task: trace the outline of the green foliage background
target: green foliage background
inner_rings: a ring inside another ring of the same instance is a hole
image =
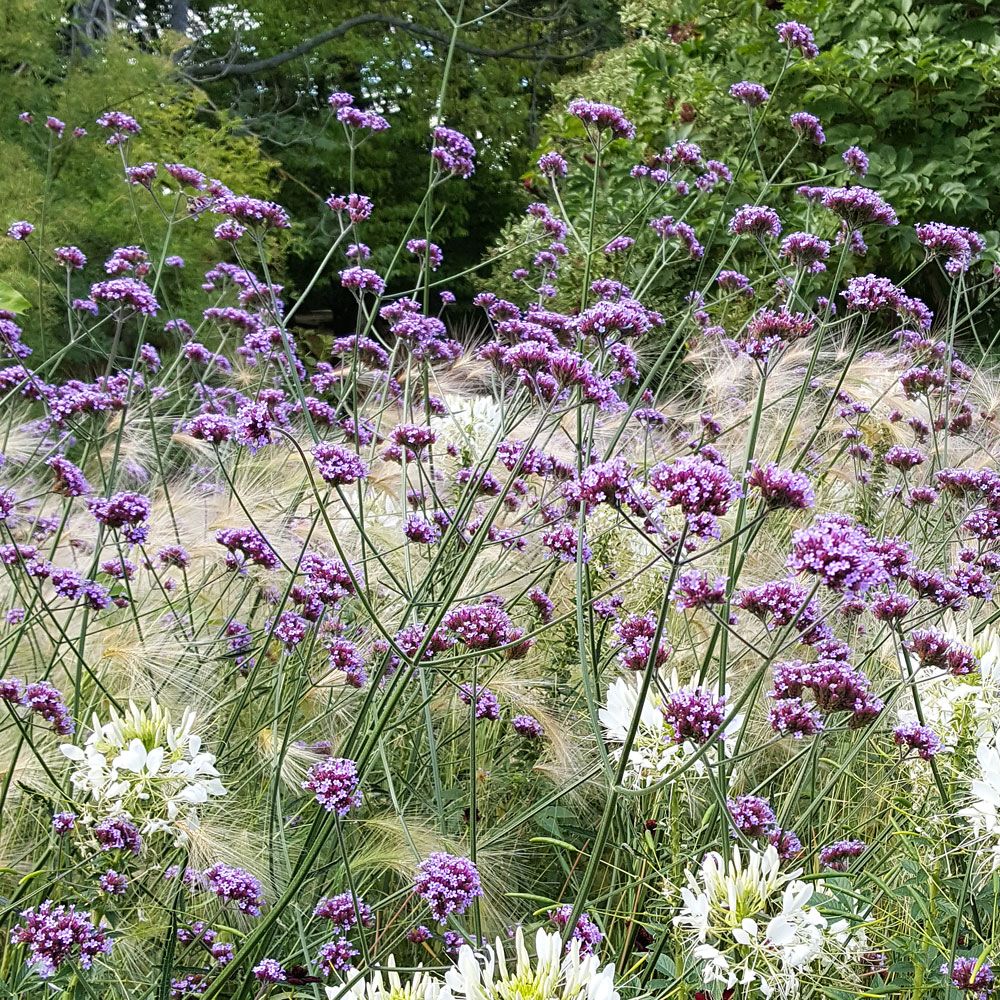
[[[123,181],[120,154],[105,147],[106,134],[93,123],[100,113],[113,107],[134,114],[144,129],[130,144],[131,161],[183,162],[198,167],[210,176],[224,178],[230,187],[264,196],[274,193],[274,162],[265,157],[256,139],[242,131],[232,113],[214,110],[203,92],[178,79],[166,57],[142,50],[125,38],[111,38],[82,59],[66,60],[61,51],[61,36],[57,29],[59,4],[16,0],[23,9],[7,12],[9,32],[0,31],[0,65],[7,68],[0,112],[0,200],[3,228],[16,219],[27,219],[37,227],[32,239],[46,261],[53,246],[77,244],[98,267],[115,247],[135,243],[157,252],[163,245],[167,222],[148,197],[135,199],[141,225],[134,225],[128,203],[134,193]],[[0,240],[0,276],[36,307],[22,319],[28,343],[44,356],[65,341],[64,307],[23,246],[5,239]],[[174,313],[182,314],[189,299],[193,304],[205,271],[219,256],[210,218],[175,226],[166,252],[186,258],[184,271],[170,269],[158,293]],[[97,275],[89,266],[85,276],[74,276],[70,295],[81,297]],[[67,123],[62,140],[43,127],[49,113]],[[96,359],[78,351],[69,354],[70,361],[85,364]],[[24,62],[20,73],[10,69],[28,50],[31,54],[30,69]],[[34,125],[26,126],[16,116],[25,109],[34,113]],[[76,125],[88,129],[88,136],[73,139],[71,132]],[[166,205],[171,205],[177,192],[167,195],[165,186],[158,188]]]
[[[726,90],[738,78],[772,84],[777,22],[794,18],[814,26],[822,54],[815,61],[795,60],[783,75],[761,131],[761,167],[750,161],[726,204],[735,206],[783,161],[792,139],[787,114],[806,109],[822,118],[828,140],[822,150],[803,144],[783,167],[785,202],[779,205],[788,230],[803,226],[805,207],[792,194],[797,183],[844,182],[840,152],[857,143],[872,155],[870,182],[895,206],[903,225],[887,233],[854,266],[903,278],[921,257],[911,224],[932,219],[970,226],[996,241],[1000,160],[992,151],[1000,113],[1000,3],[965,0],[557,0],[490,7],[454,0],[447,9],[466,18],[459,43],[491,51],[522,47],[524,55],[490,58],[421,37],[378,23],[358,28],[298,56],[252,74],[198,74],[198,64],[221,58],[237,62],[273,56],[360,12],[355,4],[255,1],[223,6],[192,0],[189,38],[169,31],[171,0],[121,3],[113,31],[81,45],[65,0],[9,0],[0,10],[0,200],[3,226],[20,217],[35,222],[43,252],[60,243],[77,243],[95,263],[124,242],[158,246],[165,222],[145,198],[141,229],[129,230],[120,162],[92,124],[100,112],[115,106],[135,114],[144,125],[131,159],[188,162],[239,190],[282,201],[296,220],[275,268],[292,293],[304,287],[329,245],[333,221],[321,203],[331,191],[345,191],[351,182],[346,143],[324,100],[330,89],[345,89],[392,120],[392,131],[369,139],[355,157],[355,186],[373,197],[377,209],[366,231],[376,269],[386,265],[416,216],[426,183],[428,132],[440,120],[471,135],[479,151],[478,170],[469,183],[451,186],[438,235],[447,255],[442,277],[456,274],[460,299],[476,287],[467,274],[520,230],[523,208],[545,190],[532,165],[538,151],[570,145],[579,128],[561,109],[578,94],[621,105],[638,126],[638,137],[602,175],[597,214],[610,237],[635,206],[627,168],[679,138],[697,140],[707,155],[736,165],[746,147],[746,118]],[[0,240],[0,279],[38,306],[27,325],[28,341],[45,353],[65,339],[65,325],[22,247]],[[169,248],[189,261],[184,272],[172,272],[162,295],[182,315],[190,293],[217,254],[208,219],[175,229]],[[450,37],[450,21],[431,0],[390,0],[372,9]],[[330,268],[302,311],[320,310],[341,333],[354,316]],[[926,269],[916,292],[936,306],[944,292],[934,269]],[[568,180],[567,208],[581,219],[588,209],[589,194]],[[67,137],[54,143],[41,125],[48,113],[66,121]],[[673,301],[690,275],[681,269],[662,290],[663,302]],[[515,260],[504,258],[486,279],[502,289]],[[718,219],[695,214],[690,220],[704,240]],[[33,110],[37,122],[29,129],[16,120],[20,111]],[[403,266],[393,290],[402,291],[411,276]],[[67,135],[77,124],[92,132],[80,141]]]
[[[789,179],[780,209],[788,231],[803,226],[806,206],[792,195],[798,183],[844,183],[842,151],[855,143],[870,153],[871,171],[865,183],[878,189],[897,211],[902,225],[884,235],[857,268],[904,277],[923,255],[911,228],[916,222],[942,221],[976,228],[995,245],[1000,195],[1000,161],[994,153],[1000,114],[1000,3],[939,0],[773,0],[627,0],[619,9],[626,42],[596,57],[584,72],[559,82],[541,149],[565,147],[577,125],[561,111],[569,99],[580,95],[622,106],[637,126],[634,162],[682,138],[701,143],[705,154],[735,166],[745,148],[748,130],[745,110],[728,96],[729,85],[742,79],[773,85],[777,23],[794,19],[813,26],[821,53],[815,60],[794,59],[780,80],[759,136],[765,172],[776,170],[793,142],[787,115],[803,109],[820,117],[828,139],[821,149],[803,143],[780,175]],[[606,178],[599,212],[608,217],[624,217],[627,164]],[[758,186],[760,169],[750,161],[729,201],[737,206]],[[933,305],[945,294],[943,283],[919,289]],[[584,194],[569,184],[571,211],[584,212]],[[693,219],[700,234],[711,219]]]

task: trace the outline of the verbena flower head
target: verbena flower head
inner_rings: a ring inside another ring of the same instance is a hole
[[[151,189],[153,182],[155,181],[158,170],[158,165],[153,162],[146,162],[146,163],[130,166],[125,168],[125,175],[129,184],[136,186],[143,186]]]
[[[882,561],[874,550],[872,538],[863,527],[846,515],[830,514],[821,516],[809,527],[796,531],[792,538],[792,551],[787,562],[788,568],[796,572],[814,574],[831,590],[856,594],[863,593],[885,580],[886,576]]]
[[[533,740],[541,739],[544,735],[544,729],[541,723],[537,719],[530,715],[524,714],[515,715],[511,720],[511,726],[518,734],[526,739]]]
[[[612,105],[587,100],[583,98],[578,98],[571,101],[567,108],[569,113],[580,120],[588,130],[598,134],[604,131],[610,132],[612,138],[634,140],[636,133],[635,128],[621,109]]]
[[[819,50],[815,43],[813,31],[807,26],[795,21],[780,22],[776,27],[778,39],[790,48],[797,48],[805,59],[815,59],[819,54]]]
[[[345,486],[367,477],[369,473],[369,466],[353,451],[341,445],[333,443],[320,443],[315,446],[312,453],[317,472],[330,486]]]
[[[540,172],[550,177],[555,178],[565,177],[568,172],[568,165],[565,159],[558,153],[553,151],[543,154],[538,160],[537,165]]]
[[[151,504],[149,498],[142,494],[132,491],[124,491],[105,498],[97,497],[89,500],[87,505],[90,512],[97,522],[107,527],[119,530],[126,541],[138,544],[144,542],[148,534],[148,527],[146,523],[151,513]]]
[[[909,297],[889,279],[871,274],[849,278],[846,288],[841,294],[845,299],[849,310],[873,313],[883,309],[892,309],[901,318],[911,315],[916,319],[918,327],[925,329],[929,328],[932,316],[920,300]],[[917,366],[907,374],[913,379],[920,371],[931,373],[927,366]],[[900,378],[905,387],[906,374]]]
[[[360,953],[346,937],[341,936],[321,946],[316,961],[317,966],[324,975],[329,975],[333,973],[345,973],[354,967],[354,960]]]
[[[370,269],[357,266],[344,269],[338,273],[343,287],[360,292],[365,292],[380,295],[385,291],[385,281],[378,273]]]
[[[448,612],[441,621],[444,627],[454,633],[460,642],[470,649],[477,650],[485,650],[504,645],[511,640],[514,627],[509,616],[502,606],[494,603],[485,603],[458,607]]]
[[[651,662],[656,669],[662,666],[670,656],[671,648],[661,635],[657,644],[657,637],[660,632],[656,615],[650,613],[643,615],[630,615],[619,622],[614,628],[614,634],[623,643],[617,657],[623,669],[638,672],[644,671]]]
[[[78,964],[82,969],[90,969],[96,956],[111,954],[113,941],[104,930],[99,928],[90,915],[77,910],[75,905],[58,905],[51,900],[47,900],[34,908],[21,911],[19,922],[14,925],[10,933],[10,943],[26,948],[26,964],[42,979],[52,978],[64,965]]]
[[[407,251],[420,259],[421,266],[426,260],[432,270],[437,270],[443,262],[443,252],[439,246],[424,239],[415,239],[407,240],[406,247]]]
[[[251,528],[229,528],[216,531],[216,541],[227,550],[226,563],[228,568],[242,572],[247,562],[268,569],[274,569],[278,564],[278,557],[266,539],[257,531]]]
[[[507,950],[511,945],[497,938],[493,949],[478,954],[467,943],[460,948],[455,967],[446,972],[446,986],[452,996],[461,1000],[551,1000],[618,1000],[619,995],[615,988],[613,963],[601,968],[597,955],[585,953],[579,940],[571,940],[568,951],[564,953],[560,934],[538,929],[534,939],[535,960],[528,955],[523,929],[519,926],[513,935],[514,965],[508,965]]]
[[[360,808],[363,798],[359,785],[360,781],[356,763],[348,758],[324,758],[312,765],[302,785],[303,789],[312,792],[321,806],[329,812],[334,812],[343,819],[350,811]]]
[[[850,172],[861,179],[866,176],[870,167],[869,159],[866,153],[858,146],[852,146],[845,150],[842,156],[843,161]]]
[[[331,607],[355,593],[354,583],[346,565],[338,560],[324,557],[314,553],[308,553],[301,559],[300,570],[306,576],[307,585],[304,589],[295,588],[291,596],[315,617],[315,602]]]
[[[649,484],[662,495],[667,506],[678,506],[686,515],[708,514],[721,517],[741,495],[741,488],[726,467],[696,456],[684,456],[673,461],[658,464],[650,471]]]
[[[664,699],[661,710],[670,732],[670,739],[676,743],[689,742],[701,746],[719,734],[726,714],[726,698],[717,697],[704,688],[696,687],[669,692]]]
[[[851,861],[864,853],[868,846],[863,841],[857,840],[843,840],[823,847],[819,853],[819,859],[821,864],[830,869],[841,872],[847,871]]]
[[[907,616],[916,604],[916,600],[894,591],[889,593],[876,595],[872,601],[870,609],[874,618],[879,621],[897,623]]]
[[[252,917],[259,916],[265,903],[262,887],[258,879],[245,869],[228,865],[220,862],[212,866],[200,876],[206,888],[225,903],[233,903],[238,911]]]
[[[477,867],[471,860],[441,852],[432,852],[419,866],[414,882],[414,892],[429,905],[433,916],[439,923],[443,923],[450,914],[463,915],[475,899],[484,895]]]
[[[367,220],[371,215],[375,205],[369,197],[355,193],[347,195],[331,195],[327,198],[325,203],[330,210],[339,214],[346,214],[351,224],[356,225]]]
[[[70,270],[80,270],[87,264],[87,259],[85,255],[78,247],[71,246],[56,247],[53,251],[53,255],[58,263]]]
[[[804,692],[810,692],[815,700],[815,705],[825,713],[851,712],[849,724],[856,728],[867,724],[883,709],[883,703],[872,693],[869,678],[861,671],[845,661],[850,652],[849,648],[843,648],[844,659],[822,658],[814,662],[795,660],[778,662],[773,666],[774,689],[769,696],[776,699],[776,706],[784,706],[783,711],[790,713],[794,712],[791,702],[801,698]],[[828,656],[832,653],[831,643],[819,643],[820,656],[829,649]]]
[[[929,727],[916,722],[909,722],[897,726],[893,732],[893,742],[905,750],[913,750],[921,759],[930,760],[944,749],[944,744],[938,735]]]
[[[50,724],[53,731],[60,735],[71,735],[75,729],[73,719],[60,691],[48,681],[39,681],[27,684],[17,677],[9,677],[0,680],[0,700],[7,702],[9,706],[19,706],[40,717]],[[18,619],[24,616],[19,614],[7,615],[11,624],[18,624]]]
[[[734,827],[750,839],[763,837],[776,827],[776,815],[767,800],[758,796],[750,795],[744,795],[734,799],[727,800],[727,808],[731,816]]]
[[[979,957],[956,957],[950,968],[947,962],[939,966],[941,975],[949,977],[953,986],[974,1000],[985,1000],[993,994],[995,979],[990,963]]]
[[[466,179],[472,175],[475,170],[476,150],[468,138],[456,130],[440,126],[434,129],[432,134],[433,142],[430,154],[444,173]]]
[[[794,266],[801,269],[807,273],[819,273],[827,269],[824,261],[828,258],[830,251],[830,243],[809,233],[793,233],[784,238],[780,246],[779,255],[791,261]]]
[[[271,984],[285,982],[287,979],[287,974],[284,968],[276,959],[270,958],[264,958],[252,969],[252,973],[255,979],[262,983],[269,983]]]
[[[100,850],[105,851],[122,851],[137,855],[141,853],[143,845],[143,839],[138,829],[126,815],[107,817],[94,824],[92,832]]]
[[[679,574],[672,595],[678,607],[690,610],[718,605],[725,603],[727,578],[723,577],[710,578],[703,571],[690,570]]]
[[[358,108],[353,106],[353,96],[348,103],[343,101],[346,95],[339,93],[330,94],[328,101],[335,112],[338,121],[349,129],[364,130],[376,133],[387,131],[390,127],[389,123],[384,117],[369,109]]]
[[[818,734],[825,728],[822,716],[818,709],[805,703],[799,698],[777,698],[768,710],[768,723],[775,732],[782,736],[790,736],[797,739]]]
[[[570,952],[573,942],[578,942],[581,955],[588,956],[596,954],[604,938],[604,934],[586,911],[580,913],[573,928],[566,950]],[[574,907],[570,904],[566,903],[549,912],[549,918],[559,929],[565,929],[570,921]]]
[[[923,666],[947,670],[956,677],[972,673],[979,669],[979,662],[971,648],[954,636],[936,629],[915,629],[908,636],[905,643],[906,649],[913,653]]]
[[[123,716],[112,710],[110,721],[102,723],[95,715],[91,732],[83,747],[64,743],[59,749],[76,766],[70,777],[73,787],[86,801],[85,817],[97,821],[107,816],[128,815],[138,824],[144,835],[169,834],[181,844],[198,825],[198,809],[214,798],[227,794],[215,765],[215,756],[203,750],[201,737],[194,732],[196,717],[190,710],[185,712],[178,726],[173,724],[168,713],[154,702],[144,711],[132,703]]]
[[[945,256],[944,270],[952,275],[966,272],[986,248],[985,240],[977,233],[967,228],[935,222],[915,226],[917,238],[930,255]]]
[[[284,229],[290,228],[291,224],[287,211],[281,206],[271,201],[256,198],[246,195],[227,194],[216,200],[211,208],[214,213],[227,216],[239,223],[249,227]]]
[[[681,221],[675,221],[672,216],[667,216],[651,219],[648,225],[662,240],[673,240],[679,243],[692,259],[701,259],[704,255],[704,248],[697,238],[695,231],[689,224]]]
[[[747,478],[747,485],[756,491],[769,509],[784,509],[799,510],[811,507],[815,501],[815,495],[807,475],[789,470],[782,470],[775,463],[771,462],[764,465],[755,464]]]
[[[463,704],[471,705],[475,699],[475,718],[493,721],[497,721],[500,716],[500,706],[496,695],[488,688],[481,686],[476,686],[474,697],[472,685],[468,684],[462,684],[459,689],[459,699]]]
[[[182,185],[197,190],[201,190],[205,188],[207,181],[205,176],[201,171],[181,163],[164,163],[165,171]]]
[[[849,227],[857,228],[869,225],[879,225],[889,227],[898,226],[898,218],[890,205],[874,190],[859,186],[842,188],[829,188],[824,191],[821,202],[823,206],[843,220]]]
[[[96,120],[96,124],[103,128],[113,130],[115,134],[108,141],[108,145],[116,145],[122,140],[141,132],[141,127],[134,117],[124,112],[118,111],[110,111],[103,114]],[[114,141],[117,136],[118,142]]]
[[[321,899],[314,908],[313,915],[330,921],[337,929],[346,932],[358,925],[365,927],[371,926],[374,920],[371,908],[361,899],[349,892],[345,892],[335,896]]]
[[[123,876],[112,869],[111,868],[99,877],[98,882],[99,889],[103,892],[109,895],[121,896],[127,892],[129,883],[127,877]]]
[[[777,239],[781,234],[782,226],[776,211],[772,208],[765,206],[745,205],[738,209],[729,222],[728,230],[731,234],[739,236],[747,235],[762,238],[766,237]]]
[[[151,289],[144,281],[131,277],[117,278],[93,284],[90,289],[90,299],[96,303],[102,303],[114,310],[122,309],[146,316],[155,316],[159,309],[159,304]]]
[[[758,83],[747,81],[742,81],[730,85],[729,94],[736,100],[750,108],[757,107],[766,103],[769,99],[770,95],[766,88]]]
[[[7,230],[7,236],[16,241],[22,241],[27,239],[34,231],[35,226],[28,222],[23,220],[12,223]]]
[[[723,270],[719,272],[717,280],[719,287],[731,292],[746,296],[751,298],[755,294],[749,278],[740,272],[732,270]]]
[[[53,471],[55,478],[53,491],[69,497],[85,496],[93,492],[92,488],[81,470],[68,460],[61,456],[54,456],[45,462]]]
[[[807,112],[797,112],[790,115],[789,122],[794,131],[801,136],[811,141],[818,146],[822,145],[827,141],[819,118]]]
[[[77,817],[75,813],[67,811],[63,811],[54,814],[52,818],[52,827],[54,832],[59,836],[63,836],[75,829]]]
[[[747,323],[741,339],[737,344],[738,348],[749,357],[762,364],[766,364],[776,357],[792,343],[808,335],[814,327],[814,321],[803,313],[791,311],[783,305],[776,309],[765,307],[757,310]]]
[[[926,462],[926,455],[918,449],[895,444],[887,450],[883,458],[885,464],[901,471],[908,471]]]

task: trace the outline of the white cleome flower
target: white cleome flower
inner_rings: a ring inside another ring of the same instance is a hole
[[[447,393],[443,395],[447,411],[445,416],[432,418],[431,425],[442,439],[467,449],[474,455],[481,456],[488,453],[506,434],[505,428],[511,417],[505,415],[503,407],[491,397]]]
[[[514,941],[515,965],[509,969],[503,941],[497,938],[494,949],[478,955],[468,944],[460,949],[456,966],[446,973],[446,983],[453,997],[463,1000],[620,1000],[614,986],[614,964],[601,966],[596,955],[580,955],[580,941],[571,941],[569,952],[565,951],[560,934],[539,929],[535,936],[536,960],[532,961],[527,952],[522,929],[518,927]]]
[[[451,995],[447,985],[420,970],[403,981],[396,970],[394,957],[389,956],[386,969],[377,971],[367,979],[358,981],[349,987],[325,987],[328,1000],[451,1000]]]
[[[940,758],[964,786],[971,782],[972,801],[962,813],[970,822],[976,836],[995,840],[993,865],[1000,866],[1000,822],[995,805],[1000,786],[996,757],[997,710],[1000,704],[1000,633],[989,627],[976,636],[970,621],[963,629],[950,617],[945,619],[942,631],[951,638],[968,646],[979,661],[979,670],[966,675],[954,676],[935,667],[919,667],[914,674],[915,693],[909,690],[898,712],[899,722],[906,724],[924,724],[936,733],[947,756]],[[929,792],[932,778],[929,769],[914,755],[908,755],[904,763],[917,798]],[[933,814],[924,821],[929,826],[946,817]],[[900,661],[905,677],[907,665],[901,656]],[[919,699],[920,713],[916,709],[915,699]]]
[[[966,641],[980,661],[979,673],[984,685],[992,692],[996,692],[1000,683],[1000,633],[992,627],[985,628],[978,636],[972,634],[971,622],[967,629]]]
[[[990,848],[992,868],[1000,868],[1000,748],[996,734],[987,734],[980,739],[976,753],[977,777],[973,778],[970,789],[971,800],[968,806],[960,810],[960,814],[968,819],[975,837]]]
[[[994,628],[986,628],[978,635],[974,635],[971,621],[962,629],[952,616],[945,619],[942,631],[946,636],[968,646],[979,661],[979,668],[976,672],[961,676],[954,676],[937,668],[921,667],[915,671],[914,681],[924,723],[938,735],[947,751],[954,752],[971,740],[976,741],[982,736],[993,732],[1000,691],[1000,634]],[[921,722],[911,693],[898,712],[900,723],[916,723]],[[906,673],[905,661],[901,659],[904,677]]]
[[[215,755],[202,750],[201,738],[192,732],[196,717],[190,709],[185,711],[178,726],[172,725],[168,712],[153,702],[145,712],[132,703],[122,717],[112,710],[111,720],[103,724],[94,716],[91,733],[83,747],[64,743],[59,750],[78,767],[71,774],[72,785],[86,800],[96,819],[114,815],[129,815],[139,826],[143,834],[167,832],[183,843],[189,830],[198,826],[198,807],[213,798],[227,794],[215,765]]]
[[[649,787],[702,751],[693,764],[682,773],[683,777],[703,777],[718,760],[717,750],[712,746],[705,752],[702,745],[690,740],[676,741],[674,731],[663,715],[664,697],[659,687],[651,683],[641,707],[638,727],[629,754],[622,783],[636,788]],[[639,702],[643,677],[637,676],[616,679],[608,688],[606,705],[599,710],[599,718],[613,759],[618,762]],[[742,715],[737,715],[726,726],[721,741],[729,754],[742,724]],[[668,693],[695,689],[696,684],[681,685],[675,672],[667,685]]]
[[[974,678],[954,677],[932,668],[921,668],[915,674],[915,682],[920,703],[921,713],[917,712],[911,698],[898,711],[899,723],[920,723],[922,713],[924,723],[938,735],[946,751],[953,752],[964,737],[978,730],[980,722],[981,688]]]
[[[837,926],[835,935],[820,911],[809,903],[815,889],[798,878],[802,871],[782,873],[777,851],[772,845],[762,852],[750,848],[744,857],[736,847],[728,859],[715,852],[705,855],[699,874],[688,873],[688,886],[682,889],[682,907],[674,923],[688,932],[693,958],[700,963],[704,981],[724,983],[726,988],[746,986],[748,995],[756,992],[765,996],[796,997],[801,974],[810,967],[826,967],[833,958],[832,951],[844,948],[845,927]]]

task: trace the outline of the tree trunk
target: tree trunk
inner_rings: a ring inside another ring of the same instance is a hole
[[[172,0],[170,14],[170,26],[173,31],[186,35],[188,30],[189,14],[189,0]]]

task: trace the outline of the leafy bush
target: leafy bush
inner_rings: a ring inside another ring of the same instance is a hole
[[[622,22],[630,38],[622,47],[600,55],[586,72],[558,83],[556,106],[542,150],[560,147],[579,128],[560,109],[579,93],[623,107],[635,124],[644,160],[678,140],[697,140],[713,157],[736,162],[745,151],[746,112],[732,101],[727,90],[734,80],[773,80],[771,40],[775,24],[799,17],[813,22],[821,51],[816,59],[789,63],[767,106],[771,127],[759,133],[759,159],[747,162],[732,204],[752,199],[763,177],[773,178],[784,190],[772,196],[796,229],[807,226],[807,217],[794,195],[796,183],[828,183],[842,175],[841,152],[852,145],[861,146],[871,157],[870,179],[903,217],[918,222],[941,220],[978,229],[995,242],[1000,196],[1000,168],[989,151],[997,127],[1000,90],[1000,22],[989,4],[969,2],[802,2],[795,0],[763,7],[752,0],[633,0],[622,7]],[[858,268],[881,270],[902,279],[918,263],[922,252],[910,229],[903,226],[880,241]],[[820,148],[801,143],[787,159],[793,135],[779,123],[801,109],[820,117],[827,139]],[[601,217],[626,218],[631,205],[620,206],[623,174],[609,171],[599,200]],[[919,292],[935,305],[942,305],[949,292],[934,272],[925,272]],[[570,212],[585,211],[587,193],[568,189],[566,196]],[[542,189],[541,177],[528,175]]]
[[[194,162],[210,177],[225,177],[231,185],[265,194],[270,190],[273,162],[262,156],[255,139],[241,133],[237,119],[207,112],[204,94],[179,81],[166,58],[137,50],[134,46],[110,42],[102,47],[101,55],[74,63],[61,77],[28,73],[11,79],[0,104],[0,202],[36,219],[38,238],[46,249],[75,242],[90,259],[106,258],[117,245],[132,244],[163,248],[165,255],[181,257],[186,265],[162,272],[162,294],[176,300],[175,308],[183,310],[199,297],[201,276],[214,259],[211,231],[170,223],[187,201],[183,189],[161,170],[155,181],[157,201],[136,196],[135,186],[123,183],[121,157],[103,149],[104,136],[95,135],[94,120],[110,107],[126,109],[142,118],[144,131],[130,142],[132,164]],[[7,244],[0,249],[0,287],[17,292],[32,309],[24,318],[25,338],[44,355],[55,354],[87,369],[102,369],[105,359],[103,344],[80,342],[66,353],[71,327],[63,325],[64,311],[39,263]],[[51,73],[59,72],[59,62],[51,52]],[[171,344],[170,338],[153,338],[162,348]],[[63,129],[45,127],[50,115]]]
[[[0,563],[3,567],[0,976],[9,994],[216,1000],[289,996],[493,1000],[729,997],[990,996],[998,937],[997,573],[1000,514],[996,374],[963,361],[953,343],[975,308],[998,294],[979,233],[939,223],[913,231],[950,297],[940,316],[887,276],[849,276],[854,254],[898,220],[877,190],[861,185],[828,187],[809,196],[814,231],[787,232],[764,184],[746,205],[730,206],[728,169],[682,143],[632,183],[640,214],[607,246],[602,216],[561,213],[562,176],[596,196],[607,173],[627,169],[633,124],[620,109],[579,99],[569,107],[579,139],[543,164],[554,208],[536,207],[520,253],[546,255],[518,285],[519,303],[482,293],[486,343],[459,344],[447,324],[452,297],[433,225],[377,272],[359,250],[374,208],[362,190],[331,199],[329,264],[356,307],[356,331],[307,369],[291,326],[297,309],[271,277],[273,246],[290,224],[284,207],[188,175],[183,225],[218,246],[198,311],[163,292],[164,248],[125,246],[84,266],[78,247],[53,248],[29,218],[10,225],[10,248],[48,274],[75,340],[104,355],[104,373],[91,381],[53,376],[51,360],[33,367],[14,314],[1,315],[4,460],[0,469]],[[704,257],[684,218],[690,204],[720,219],[719,258],[667,316],[640,298]],[[426,140],[429,187],[442,206],[477,167],[475,143],[439,125]],[[102,117],[126,178],[141,163],[148,126],[117,110]],[[340,93],[331,102],[358,142],[376,122]],[[148,340],[161,323],[188,337],[178,352],[161,356]],[[407,253],[417,276],[404,296],[385,293]],[[136,185],[134,225],[159,191]],[[565,311],[549,308],[564,282],[579,295]],[[793,23],[780,32],[810,53],[808,31]]]

